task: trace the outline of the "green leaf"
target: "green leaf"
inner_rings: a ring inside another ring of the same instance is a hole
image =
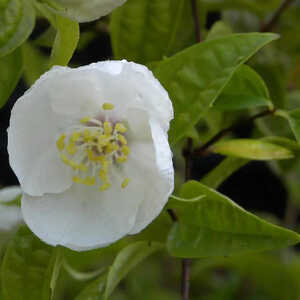
[[[244,10],[249,11],[258,15],[259,16],[263,16],[265,12],[266,13],[267,13],[279,7],[280,1],[281,0],[274,0],[264,1],[264,2],[260,0],[201,0],[203,4],[209,12],[210,11],[216,11],[228,9],[229,10]]]
[[[249,33],[251,34],[239,34],[229,35],[225,37],[203,42],[193,46],[163,61],[154,71],[155,74],[168,91],[173,102],[175,113],[175,118],[171,124],[170,135],[170,139],[171,143],[175,143],[185,136],[191,126],[195,125],[199,120],[208,110],[220,94],[240,65],[246,61],[260,49],[264,46],[278,37],[277,35],[271,34]]]
[[[232,34],[232,30],[228,24],[222,21],[217,21],[213,26],[209,32],[206,38],[206,40],[209,40]]]
[[[15,51],[8,55],[0,58],[0,108],[4,106],[12,92],[13,92],[20,78],[22,73],[22,69],[23,65],[21,52],[20,49],[16,49]]]
[[[190,181],[183,185],[180,196],[184,198],[193,198],[204,194],[206,197],[193,204],[186,205],[184,209],[178,213],[180,217],[179,223],[174,224],[168,238],[168,249],[172,256],[189,258],[212,257],[237,255],[259,251],[271,250],[295,244],[300,241],[300,236],[296,233],[267,222],[248,212],[236,204],[227,197],[210,188],[196,181]]]
[[[37,239],[26,226],[22,226],[18,231],[8,246],[4,259],[1,272],[2,280],[2,286],[4,299],[11,300],[25,299],[36,300],[50,300],[53,294],[52,294],[61,264],[62,260],[62,255],[60,251],[55,248],[49,246]]]
[[[108,273],[106,289],[104,295],[104,300],[108,299],[108,298],[119,283],[133,268],[149,256],[154,253],[164,248],[163,244],[156,242],[145,241],[141,241],[130,245],[126,247],[122,250],[120,252],[117,256]]]
[[[44,73],[48,70],[48,66],[49,62],[47,57],[41,53],[41,51],[31,43],[27,42],[23,44],[22,49],[23,58],[24,64],[24,78],[28,86],[30,86]]]
[[[63,248],[59,246],[57,246],[53,252],[51,259],[51,261],[48,268],[46,278],[50,278],[50,290],[51,299],[53,299],[56,285],[60,272],[61,268],[63,264]],[[48,287],[47,284],[45,288],[46,292],[45,295],[49,294],[48,293],[47,291]]]
[[[107,275],[102,275],[91,283],[84,289],[82,291],[75,299],[76,300],[102,300],[102,296],[104,291],[106,280]]]
[[[223,141],[212,146],[211,149],[216,153],[224,155],[256,160],[276,160],[293,158],[294,156],[292,151],[281,146],[260,140],[248,139],[237,139],[233,140]]]
[[[43,15],[48,19],[51,24],[56,30],[56,35],[52,49],[50,60],[49,67],[56,65],[67,66],[75,51],[79,41],[80,31],[78,22],[62,16],[58,14],[54,14],[52,10],[50,10],[48,6],[38,3],[36,3],[36,6]]]
[[[128,60],[143,63],[160,60],[165,56],[169,54],[176,37],[176,33],[178,29],[182,16],[184,0],[130,0],[112,13],[111,26],[110,24],[113,50],[116,59],[126,58]]]
[[[274,144],[281,146],[292,151],[297,153],[298,152],[300,151],[300,144],[295,141],[285,137],[275,136],[268,136],[261,139],[261,140]]]
[[[50,67],[56,65],[66,66],[71,59],[76,49],[79,39],[79,24],[76,22],[67,18],[61,17],[63,16],[56,15],[56,22],[55,27],[57,31],[56,37],[53,45],[50,62]]]
[[[203,198],[205,196],[201,195],[198,197],[188,199],[179,197],[174,195],[171,195],[170,198],[171,199],[182,202],[196,202]]]
[[[35,20],[35,12],[32,6],[31,1],[25,0],[1,0],[0,5],[0,57],[4,56],[10,53],[20,46],[29,36],[34,28]]]
[[[233,157],[228,157],[223,160],[217,167],[210,172],[203,178],[202,177],[201,183],[210,187],[214,189],[216,189],[228,178],[235,172],[249,162],[249,161],[250,160]]]
[[[267,106],[271,109],[273,109],[273,105],[270,99],[270,96],[267,88],[264,82],[260,76],[252,69],[246,65],[242,65],[235,73],[232,78],[228,84],[224,89],[221,94],[217,99],[214,104],[215,108],[222,111],[228,111],[246,109],[263,106]]]
[[[295,109],[290,111],[283,111],[281,110],[276,112],[276,114],[283,117],[288,120],[290,126],[299,144],[300,142],[300,107],[299,109]]]

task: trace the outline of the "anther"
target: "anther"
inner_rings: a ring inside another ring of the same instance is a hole
[[[114,105],[110,103],[104,103],[102,106],[103,109],[106,110],[113,110],[114,109]]]

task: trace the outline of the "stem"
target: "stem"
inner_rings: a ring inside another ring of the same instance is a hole
[[[292,3],[295,0],[284,0],[280,6],[275,12],[271,18],[269,22],[268,22],[262,26],[260,31],[262,32],[266,32],[273,31],[274,28],[278,22],[280,18],[280,17],[284,12]]]
[[[193,13],[194,23],[196,39],[197,42],[201,42],[200,22],[198,13],[198,9],[197,0],[191,0],[192,11]]]
[[[191,260],[184,258],[182,261],[181,285],[181,292],[182,300],[189,300],[190,288],[190,266]],[[187,140],[187,146],[183,150],[183,156],[185,159],[185,182],[192,178],[191,169],[192,165],[193,141],[190,137]],[[198,13],[197,0],[191,0],[192,11],[193,13],[195,33],[197,43],[201,42],[200,22]]]
[[[190,259],[182,259],[182,263],[181,284],[181,292],[182,300],[189,300],[190,282],[190,263],[191,263]],[[188,138],[186,147],[184,148],[182,153],[184,158],[185,158],[185,181],[187,181],[192,177],[191,168],[192,165],[193,141],[191,138]]]
[[[183,259],[182,262],[182,275],[181,290],[182,300],[189,300],[190,281],[190,263],[191,263],[190,259]]]
[[[275,113],[274,109],[270,110],[267,110],[257,114],[253,116],[246,120],[240,122],[222,130],[213,137],[205,144],[199,148],[194,150],[193,155],[203,155],[210,146],[211,146],[227,135],[232,132],[237,128],[245,124],[251,123],[255,120]]]

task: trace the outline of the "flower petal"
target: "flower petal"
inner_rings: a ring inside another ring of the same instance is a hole
[[[172,160],[172,154],[168,142],[167,135],[162,129],[156,121],[150,120],[153,142],[139,142],[131,147],[132,151],[131,155],[133,158],[126,166],[126,173],[129,173],[130,178],[132,171],[140,173],[143,179],[143,182],[146,184],[144,198],[138,212],[135,225],[129,234],[135,234],[139,232],[143,229],[157,217],[167,202],[170,194],[172,193],[174,186],[174,172]]]
[[[40,197],[34,197],[24,194],[22,201],[22,210],[25,221],[32,231],[40,238],[47,243],[53,245],[62,245],[78,251],[88,250],[104,246],[110,244],[126,235],[131,230],[134,225],[138,208],[142,199],[135,195],[140,193],[141,188],[138,182],[134,182],[125,189],[121,189],[121,182],[119,178],[114,178],[112,186],[108,191],[100,192],[96,188],[75,184],[68,190],[60,194],[47,194]]]
[[[75,19],[80,22],[86,22],[95,20],[110,13],[114,9],[118,6],[122,5],[127,0],[69,0],[53,0],[60,4],[65,8],[65,13],[70,17]]]
[[[71,185],[71,175],[67,167],[60,163],[56,148],[55,148],[57,133],[58,131],[55,116],[52,111],[45,87],[47,81],[42,77],[27,93],[17,101],[11,113],[10,126],[8,130],[8,148],[10,164],[17,176],[23,190],[27,193],[34,195],[40,195],[46,192],[59,192],[64,190]],[[51,77],[56,75],[55,71],[47,75]]]
[[[105,95],[104,98],[115,104],[116,107],[122,107],[123,117],[125,117],[128,109],[133,108],[147,111],[150,117],[159,121],[164,130],[168,130],[170,120],[173,119],[173,109],[171,101],[166,91],[148,68],[142,65],[124,60],[120,61],[109,61],[96,63],[77,69],[80,70],[89,70],[94,69],[98,71],[98,85],[102,95]],[[101,75],[103,72],[105,76]]]
[[[60,156],[56,148],[56,139],[69,127],[78,123],[81,117],[85,117],[100,109],[99,91],[94,80],[94,76],[86,71],[77,72],[69,68],[56,67],[51,70],[41,77],[16,103],[11,114],[10,126],[8,132],[8,150],[10,158],[10,163],[19,180],[24,192],[33,196],[37,196],[47,193],[58,193],[64,191],[70,187],[72,183],[72,172],[70,168],[61,162]]]

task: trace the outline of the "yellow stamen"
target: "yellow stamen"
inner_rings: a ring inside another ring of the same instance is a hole
[[[106,110],[113,110],[114,109],[114,105],[110,103],[104,103],[102,106],[103,109]]]
[[[96,185],[95,184],[96,182],[96,178],[94,176],[92,177],[89,176],[84,179],[83,184],[90,186]]]
[[[81,136],[81,133],[79,132],[74,131],[72,134],[71,139],[71,141],[75,142],[79,140]]]
[[[65,143],[66,135],[64,134],[62,134],[59,138],[56,143],[56,145],[59,151],[63,151],[65,147]]]
[[[76,154],[77,150],[77,149],[76,145],[72,142],[70,141],[66,148],[66,151],[71,155],[72,155]]]
[[[118,135],[118,139],[123,145],[127,145],[127,140],[126,139],[123,135],[119,134]]]
[[[121,187],[123,188],[123,189],[127,187],[130,181],[129,177],[128,179],[127,177],[122,183]]]
[[[120,156],[116,158],[116,161],[119,163],[123,163],[127,161],[127,157],[125,156]]]
[[[127,130],[127,129],[124,124],[120,123],[116,123],[115,128],[116,131],[121,133],[125,133]]]
[[[129,147],[124,145],[123,147],[122,145],[121,152],[126,156],[130,154],[130,148]]]
[[[91,117],[86,117],[84,118],[83,118],[79,121],[83,124],[84,124],[90,121],[91,119]]]
[[[77,183],[81,183],[82,181],[82,179],[77,176],[74,176],[73,178],[73,182]]]
[[[106,146],[108,143],[109,142],[106,135],[103,135],[101,134],[97,136],[98,144],[98,146],[103,147],[101,146]]]
[[[110,137],[112,132],[112,128],[110,122],[106,121],[104,123],[104,132],[107,137]]]
[[[108,190],[111,186],[111,184],[110,183],[106,183],[104,184],[101,186],[100,186],[99,190],[102,191]]]
[[[99,177],[105,182],[107,182],[107,172],[108,174],[107,170],[106,170],[102,168],[99,172]]]
[[[86,143],[90,141],[91,137],[91,133],[90,130],[86,129],[83,131],[83,136],[84,140]]]
[[[113,151],[117,151],[119,148],[120,147],[116,144],[114,143],[110,143],[106,146],[105,150],[107,154],[109,154],[113,152]]]
[[[81,163],[81,164],[78,165],[79,169],[84,172],[87,172],[88,171],[88,167],[85,165]]]

